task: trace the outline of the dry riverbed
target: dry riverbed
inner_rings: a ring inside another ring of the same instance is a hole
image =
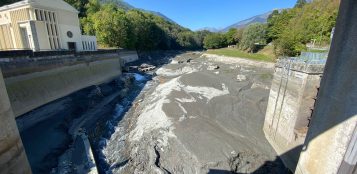
[[[148,81],[130,109],[126,114],[121,122],[116,125],[115,131],[107,141],[103,151],[106,162],[110,165],[108,173],[228,173],[232,172],[243,173],[286,173],[286,170],[265,138],[262,129],[273,70],[274,69],[243,65],[236,62],[220,61],[213,58],[208,59],[199,53],[186,53],[175,56],[170,63],[159,68],[156,72],[157,76]]]

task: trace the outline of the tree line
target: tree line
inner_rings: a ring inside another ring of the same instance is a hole
[[[306,44],[312,42],[319,46],[329,45],[331,30],[335,26],[340,0],[315,0],[309,4],[304,0],[298,0],[294,8],[281,10],[274,10],[268,19],[266,24],[255,23],[244,28],[238,29],[233,28],[225,33],[214,33],[207,31],[198,31],[194,32],[177,24],[151,13],[140,10],[128,8],[124,5],[120,4],[120,0],[64,0],[73,6],[78,10],[82,28],[84,34],[92,35],[96,35],[98,40],[99,44],[105,47],[117,47],[129,49],[144,50],[155,50],[159,49],[163,50],[176,49],[214,49],[226,47],[230,45],[235,45],[238,49],[249,52],[255,52],[258,46],[269,44],[273,45],[276,57],[282,55],[294,56],[298,55],[301,51],[306,50]],[[0,3],[2,5],[14,2],[19,0],[5,0]]]
[[[266,24],[255,23],[241,29],[231,29],[226,33],[217,33],[209,34],[204,40],[204,47],[207,49],[213,49],[226,47],[229,45],[234,45],[241,50],[250,52],[255,50],[257,46],[261,45],[272,44],[274,48],[275,55],[278,56],[284,55],[291,56],[295,56],[307,49],[305,44],[312,43],[318,46],[325,46],[330,44],[330,38],[331,32],[336,23],[336,21],[340,0],[315,0],[311,3],[307,3],[306,0],[298,0],[294,8],[281,10],[274,10],[267,20]]]
[[[65,0],[80,11],[80,18],[81,24],[84,34],[92,35],[96,35],[99,43],[105,47],[117,47],[129,49],[144,50],[151,50],[190,49],[201,49],[204,37],[208,34],[205,31],[194,32],[175,23],[168,21],[157,15],[137,9],[128,9],[112,2],[101,3],[99,0],[89,0],[86,2],[82,0]]]

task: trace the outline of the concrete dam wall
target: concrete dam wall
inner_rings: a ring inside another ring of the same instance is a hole
[[[90,61],[80,61],[72,62],[70,65],[58,66],[52,69],[8,77],[5,80],[6,87],[15,116],[17,117],[38,107],[55,100],[86,87],[103,83],[121,74],[121,60],[117,54],[113,55],[102,55],[104,58],[91,59]],[[79,59],[86,59],[82,57]],[[43,69],[42,67],[37,69]],[[4,73],[6,75],[6,69]]]

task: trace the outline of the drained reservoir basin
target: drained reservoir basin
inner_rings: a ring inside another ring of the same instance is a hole
[[[153,60],[149,61],[158,67],[154,73],[148,74],[126,73],[111,82],[97,86],[93,86],[82,90],[44,106],[24,115],[17,120],[28,157],[34,173],[57,173],[65,171],[69,173],[80,173],[73,164],[61,165],[66,160],[64,156],[69,156],[68,149],[73,148],[73,140],[71,130],[84,129],[87,133],[99,173],[228,173],[232,172],[241,173],[289,173],[265,138],[262,130],[272,77],[273,69],[242,64],[238,62],[220,61],[207,58],[197,51],[188,53],[149,55]],[[27,124],[32,120],[35,124]],[[34,120],[35,117],[42,121]]]

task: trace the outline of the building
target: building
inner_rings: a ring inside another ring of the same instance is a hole
[[[23,1],[0,7],[0,50],[26,50],[41,51],[64,50],[87,51],[93,51],[97,49],[96,40],[96,36],[87,36],[81,34],[80,24],[78,16],[78,11],[70,5],[62,0],[23,0]]]

